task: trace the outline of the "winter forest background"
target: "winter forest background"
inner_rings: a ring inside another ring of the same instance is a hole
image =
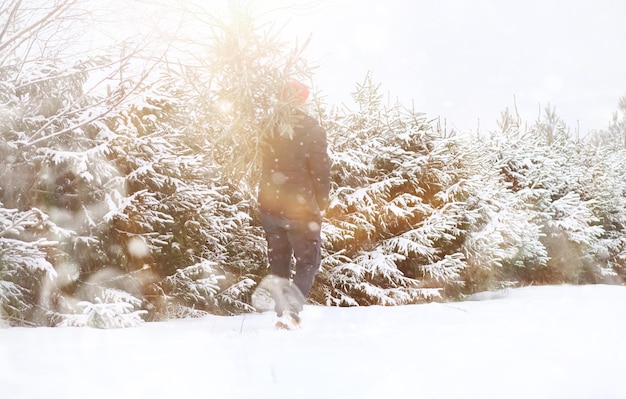
[[[256,208],[259,140],[279,121],[289,103],[276,98],[284,82],[296,78],[314,86],[314,69],[306,59],[306,43],[282,42],[278,27],[261,23],[244,3],[231,8],[227,18],[179,5],[171,10],[186,16],[186,25],[151,36],[81,50],[81,30],[99,22],[83,0],[28,1],[0,0],[0,325],[90,325],[98,327],[130,326],[145,321],[253,311],[249,299],[257,283],[267,274],[265,243]],[[373,73],[355,82],[354,107],[325,103],[322,87],[309,109],[328,131],[333,175],[332,198],[323,229],[323,263],[312,293],[312,303],[343,306],[403,304],[458,299],[478,291],[533,284],[623,283],[626,273],[626,96],[621,99],[607,128],[574,135],[549,105],[537,121],[521,121],[514,109],[501,112],[496,131],[471,134],[449,130],[441,120],[401,103],[386,101]],[[191,27],[200,25],[213,34],[205,37],[190,35]]]

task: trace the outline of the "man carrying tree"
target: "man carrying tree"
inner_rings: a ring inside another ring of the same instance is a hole
[[[292,301],[277,297],[274,291],[275,309],[279,317],[277,327],[289,329],[296,328],[300,322],[299,316],[304,300],[308,296],[321,262],[321,225],[324,213],[329,201],[330,181],[330,164],[327,148],[326,132],[315,119],[305,112],[305,106],[309,93],[308,87],[298,82],[291,82],[283,90],[281,94],[283,100],[293,104],[290,115],[269,134],[263,148],[262,173],[259,190],[259,202],[262,226],[265,232],[268,248],[268,258],[272,275],[289,282],[290,287],[296,286],[301,294],[302,301]],[[295,255],[295,273],[291,282],[291,257]]]

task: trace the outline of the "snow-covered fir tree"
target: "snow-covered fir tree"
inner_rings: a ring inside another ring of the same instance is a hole
[[[441,296],[445,289],[460,285],[461,272],[467,265],[462,249],[462,233],[471,220],[471,210],[467,208],[468,199],[475,196],[480,186],[480,158],[477,151],[462,147],[462,142],[452,133],[443,131],[427,121],[424,115],[397,104],[384,106],[377,86],[368,75],[353,95],[358,110],[348,110],[336,116],[339,121],[329,129],[333,166],[333,191],[331,204],[327,214],[328,222],[324,228],[326,254],[319,280],[317,300],[324,303],[345,305],[368,304],[403,304]]]
[[[494,164],[507,188],[509,198],[504,203],[507,207],[514,206],[521,218],[504,220],[505,228],[514,234],[508,245],[513,245],[512,253],[517,255],[504,263],[506,269],[505,274],[524,283],[588,282],[603,281],[602,275],[610,274],[599,257],[604,236],[613,228],[600,221],[608,215],[598,208],[598,200],[606,195],[615,195],[614,191],[607,194],[607,188],[598,177],[600,168],[604,168],[608,159],[605,151],[589,150],[587,143],[573,140],[567,133],[564,125],[548,107],[544,117],[529,128],[524,128],[519,119],[505,112],[500,123],[501,130],[495,133],[483,143],[494,157]],[[614,162],[613,166],[623,171],[623,166]],[[524,228],[518,234],[519,226]]]
[[[107,235],[101,239],[108,243],[108,252],[116,265],[122,266],[127,273],[149,269],[152,276],[145,286],[145,295],[153,312],[153,317],[161,318],[173,315],[200,315],[208,311],[215,313],[246,310],[249,306],[241,300],[241,295],[229,296],[222,292],[227,289],[237,291],[232,286],[246,287],[251,285],[249,274],[259,263],[260,251],[252,248],[244,254],[237,248],[249,246],[248,239],[252,242],[258,240],[253,231],[249,237],[245,232],[249,222],[249,202],[244,193],[226,180],[211,148],[210,134],[194,128],[193,118],[198,109],[192,105],[195,99],[186,94],[184,79],[176,82],[164,74],[159,84],[111,120],[109,154],[111,160],[123,173],[125,193],[117,198],[110,198],[110,210],[104,217]],[[142,254],[133,254],[133,242],[139,242],[145,249]]]
[[[46,324],[52,322],[49,310],[58,306],[59,290],[71,285],[78,273],[80,246],[91,240],[89,219],[98,219],[99,202],[107,190],[106,183],[118,172],[106,160],[98,140],[99,131],[93,124],[110,109],[106,102],[97,100],[84,88],[90,73],[107,67],[111,61],[110,54],[86,55],[82,58],[60,56],[61,50],[53,39],[60,39],[80,10],[73,10],[76,1],[59,1],[45,10],[29,7],[21,2],[6,5],[8,13],[2,13],[3,29],[0,38],[0,79],[3,88],[0,92],[0,142],[0,172],[3,182],[0,189],[0,202],[3,209],[3,230],[0,234],[3,249],[0,253],[3,285],[11,293],[10,297],[0,295],[2,306],[16,324]],[[19,309],[39,309],[36,313],[25,314]],[[42,43],[40,37],[48,37],[49,41]]]
[[[622,96],[618,103],[607,130],[594,131],[588,138],[580,143],[580,153],[583,158],[583,167],[587,170],[586,181],[586,186],[581,188],[583,198],[593,199],[592,206],[593,212],[604,232],[598,244],[594,249],[592,261],[594,266],[595,272],[594,280],[601,282],[611,282],[616,283],[623,282],[626,277],[626,243],[624,232],[626,225],[625,215],[626,203],[626,181],[624,177],[626,173],[626,102],[626,96]]]
[[[69,325],[105,328],[132,326],[150,320],[252,311],[249,298],[258,282],[269,272],[256,204],[259,150],[264,135],[288,118],[289,101],[278,96],[286,80],[311,78],[311,69],[302,54],[306,44],[292,46],[280,41],[274,31],[264,31],[249,10],[233,8],[230,20],[195,11],[192,19],[211,28],[213,36],[205,40],[172,37],[167,41],[178,51],[164,54],[138,76],[126,73],[140,58],[125,45],[68,57],[40,40],[66,31],[79,0],[58,1],[47,13],[0,1],[10,13],[0,14],[0,86],[0,325]],[[316,303],[345,306],[374,304],[393,305],[443,299],[516,284],[622,282],[626,275],[626,170],[622,100],[608,130],[596,132],[589,138],[573,139],[552,108],[529,127],[505,111],[498,130],[476,137],[450,132],[422,113],[397,103],[384,105],[379,87],[369,75],[356,87],[354,108],[330,109],[320,101],[314,101],[311,111],[327,129],[332,163],[332,200],[323,229],[323,263],[311,296]],[[91,91],[90,81],[104,75],[109,90]],[[41,21],[28,31],[29,21]],[[191,51],[181,54],[181,42]]]

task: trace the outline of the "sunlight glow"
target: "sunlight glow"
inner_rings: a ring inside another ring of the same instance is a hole
[[[232,102],[229,101],[224,99],[222,99],[218,101],[218,107],[219,111],[223,114],[231,114],[233,110],[233,106]]]

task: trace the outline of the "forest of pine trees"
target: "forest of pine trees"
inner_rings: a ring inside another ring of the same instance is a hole
[[[196,41],[184,62],[167,51],[148,59],[140,50],[123,52],[118,44],[69,57],[43,38],[61,34],[81,15],[80,0],[59,0],[39,14],[17,2],[0,0],[0,319],[9,324],[30,326],[85,325],[100,327],[132,326],[145,321],[253,311],[249,299],[257,283],[268,273],[265,243],[256,206],[259,140],[279,121],[287,104],[278,99],[277,91],[287,79],[312,80],[312,71],[304,57],[306,46],[292,46],[258,25],[247,10],[235,10],[229,23],[201,14],[198,22],[211,25],[214,37]],[[609,128],[575,139],[550,106],[536,122],[526,122],[507,109],[500,117],[497,131],[471,135],[443,129],[438,120],[398,103],[385,103],[378,84],[370,73],[354,85],[354,106],[337,108],[316,99],[309,110],[327,130],[332,164],[332,194],[323,229],[323,262],[310,298],[312,303],[343,306],[394,305],[461,298],[475,292],[532,284],[622,283],[626,275],[626,97],[619,103]],[[129,68],[141,64],[141,74],[128,74]]]

